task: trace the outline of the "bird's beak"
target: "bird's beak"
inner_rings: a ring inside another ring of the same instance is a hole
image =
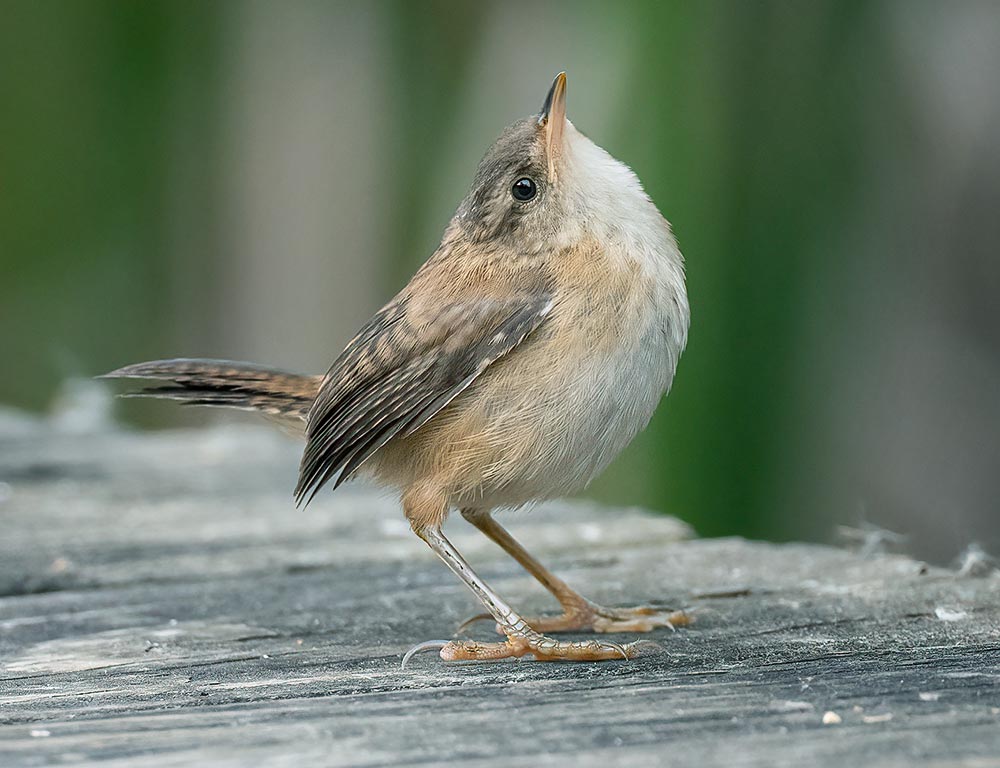
[[[566,120],[566,72],[560,72],[555,78],[548,92],[538,119],[539,126],[545,127],[546,145],[550,177],[555,177],[555,156],[561,151],[563,134]]]

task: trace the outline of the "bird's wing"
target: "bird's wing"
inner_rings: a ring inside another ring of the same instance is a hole
[[[405,293],[378,312],[351,341],[326,376],[308,418],[307,439],[295,494],[298,503],[309,500],[335,475],[337,487],[394,436],[415,432],[475,380],[489,365],[511,351],[541,324],[552,308],[552,297],[544,292],[494,298],[455,298],[432,312],[412,312]]]

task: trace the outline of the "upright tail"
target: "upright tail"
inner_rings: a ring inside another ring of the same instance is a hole
[[[174,359],[145,362],[127,366],[105,374],[101,378],[151,379],[160,382],[123,393],[124,397],[148,397],[175,400],[185,404],[230,407],[256,411],[275,418],[300,422],[299,428],[303,428],[313,402],[319,390],[323,377],[288,373],[247,363],[216,360],[190,359]]]

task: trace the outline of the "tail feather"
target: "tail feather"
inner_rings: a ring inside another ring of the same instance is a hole
[[[122,397],[146,397],[175,400],[184,404],[229,407],[255,411],[284,420],[298,420],[304,423],[322,382],[322,376],[299,375],[247,363],[217,360],[187,359],[181,358],[140,363],[124,367],[103,375],[99,378],[150,379],[166,383],[143,387],[122,393]]]

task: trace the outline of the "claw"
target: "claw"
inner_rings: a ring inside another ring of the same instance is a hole
[[[440,650],[449,644],[450,641],[444,640],[430,640],[418,644],[410,648],[403,656],[401,664],[401,670],[405,670],[408,662],[417,653],[427,650],[436,649]]]
[[[617,643],[606,642],[601,645],[613,648],[619,652],[623,657],[626,661],[630,660],[629,654],[625,646]]]
[[[462,622],[458,627],[455,634],[459,634],[465,632],[469,627],[478,622],[484,620],[495,620],[491,614],[487,613],[480,613],[469,618]]]
[[[678,631],[675,622],[681,626],[687,626],[695,622],[695,617],[689,609],[680,609],[673,612],[669,618],[664,621],[664,626],[674,632]]]

